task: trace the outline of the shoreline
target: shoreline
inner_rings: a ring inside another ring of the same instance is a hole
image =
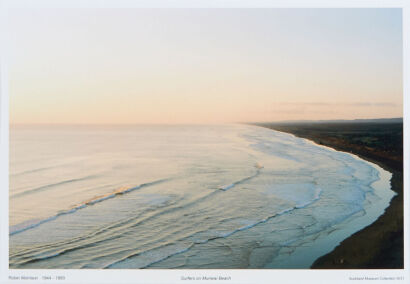
[[[318,258],[310,268],[317,269],[354,269],[403,269],[403,207],[402,174],[389,168],[383,163],[374,161],[360,155],[358,155],[360,158],[378,165],[383,169],[391,173],[392,177],[390,180],[391,190],[397,194],[391,200],[389,205],[376,221],[353,234],[344,240],[329,253]],[[398,221],[395,217],[399,217]],[[401,211],[401,214],[396,214]],[[354,258],[359,257],[359,259]]]
[[[313,269],[404,269],[403,255],[403,170],[397,169],[391,161],[385,161],[373,157],[354,148],[349,151],[346,146],[339,145],[333,140],[327,140],[310,133],[303,135],[291,129],[286,129],[286,126],[282,125],[278,127],[273,126],[257,125],[265,128],[293,135],[300,138],[306,139],[320,146],[325,146],[335,150],[352,154],[368,162],[373,163],[392,174],[390,181],[390,189],[397,194],[391,200],[389,205],[378,219],[371,224],[354,233],[342,241],[330,252],[316,259],[310,268]]]

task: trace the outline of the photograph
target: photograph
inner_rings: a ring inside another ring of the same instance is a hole
[[[209,280],[230,282],[231,276],[219,276],[211,279],[190,277],[188,272],[220,271],[228,273],[238,271],[307,272],[389,270],[403,272],[405,268],[404,149],[403,9],[398,7],[338,8],[257,8],[244,7],[194,8],[168,7],[159,8],[89,7],[48,8],[22,7],[7,11],[7,109],[8,181],[5,196],[7,202],[7,271],[27,276],[8,276],[11,284],[26,280],[55,282],[37,271],[86,271],[91,272],[156,270],[159,274],[173,269],[181,275],[178,280]]]

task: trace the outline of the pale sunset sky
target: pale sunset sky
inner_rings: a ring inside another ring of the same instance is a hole
[[[43,123],[87,124],[207,123],[245,122],[311,119],[312,120],[402,117],[402,9],[15,9],[10,14],[10,53],[9,62],[10,94],[10,120],[11,124]]]

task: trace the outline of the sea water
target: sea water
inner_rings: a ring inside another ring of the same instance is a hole
[[[243,125],[173,126],[143,125],[137,126],[14,126],[10,128],[9,253],[9,268],[76,268],[309,268],[315,259],[330,251],[342,240],[376,220],[384,211],[394,194],[389,185],[391,174],[376,166],[349,154],[333,150],[287,134],[255,126]]]

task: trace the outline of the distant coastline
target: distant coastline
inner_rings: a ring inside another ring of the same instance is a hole
[[[292,134],[298,137],[308,139],[318,144],[330,147],[336,150],[352,153],[367,161],[372,162],[392,173],[391,184],[391,189],[397,193],[384,213],[374,223],[359,231],[343,241],[331,252],[317,259],[310,268],[317,269],[400,269],[404,268],[403,217],[403,122],[401,118],[393,119],[360,120],[346,121],[307,121],[267,123],[254,123],[254,125]]]

